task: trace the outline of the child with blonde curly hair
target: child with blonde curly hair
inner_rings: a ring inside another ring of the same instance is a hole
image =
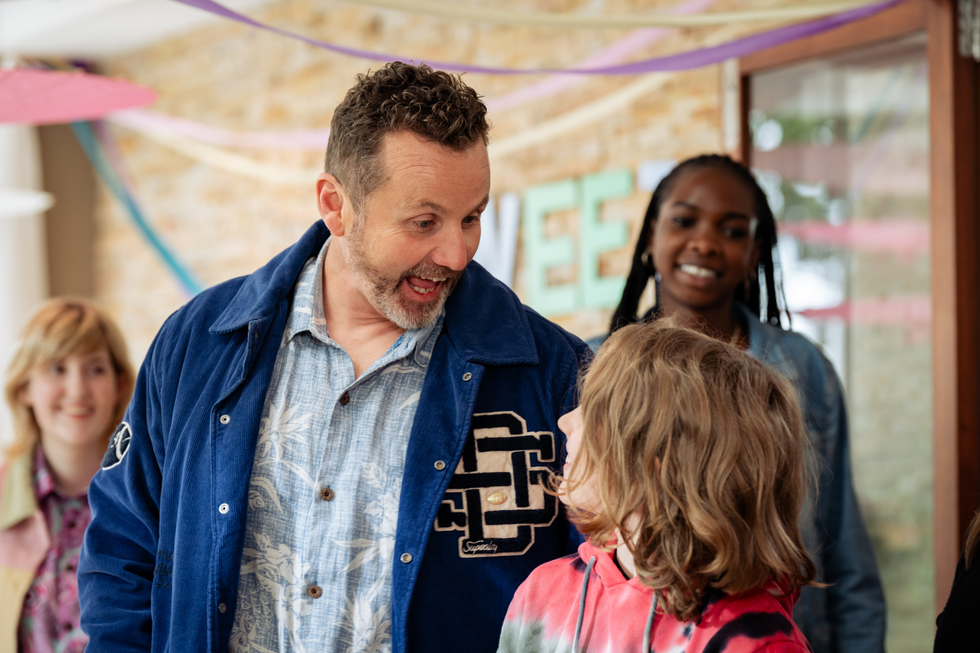
[[[539,566],[516,592],[503,626],[499,649],[501,653],[643,651],[804,653],[810,648],[792,619],[792,608],[801,587],[814,584],[816,569],[803,544],[797,523],[807,492],[808,439],[794,390],[785,379],[731,345],[665,321],[623,327],[609,338],[583,379],[581,406],[558,421],[567,438],[567,463],[557,491],[586,540],[577,554]]]

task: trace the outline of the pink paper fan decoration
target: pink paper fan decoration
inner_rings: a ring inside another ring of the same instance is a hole
[[[149,89],[120,80],[78,71],[67,72],[32,69],[0,70],[0,123],[25,123],[37,125],[96,119],[114,111],[146,105],[156,100],[156,93]]]

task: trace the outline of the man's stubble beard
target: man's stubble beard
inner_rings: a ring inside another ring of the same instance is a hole
[[[447,299],[461,277],[463,272],[424,261],[396,278],[387,276],[368,262],[367,249],[363,233],[363,224],[352,228],[350,234],[346,236],[346,247],[342,248],[343,257],[358,289],[378,313],[402,329],[409,330],[422,329],[434,323]],[[438,289],[439,297],[433,301],[424,303],[407,300],[400,291],[401,283],[411,276],[430,278],[445,278]]]

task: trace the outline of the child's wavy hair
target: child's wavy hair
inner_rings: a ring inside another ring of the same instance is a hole
[[[572,507],[570,515],[583,534],[599,546],[610,542],[618,529],[634,558],[637,572],[645,584],[661,593],[663,610],[686,622],[700,615],[706,590],[712,586],[733,595],[757,588],[774,579],[787,593],[815,583],[816,567],[804,547],[797,522],[807,494],[809,443],[795,392],[787,380],[731,345],[676,325],[669,319],[624,327],[609,337],[584,377],[582,387],[583,440],[565,483],[568,496],[587,483],[601,507],[592,513]]]
[[[71,355],[85,355],[104,348],[109,352],[119,385],[119,394],[113,422],[106,427],[105,440],[106,445],[115,426],[123,417],[134,388],[135,377],[123,336],[114,322],[100,307],[84,299],[72,298],[55,298],[44,303],[34,312],[22,329],[20,342],[7,370],[5,382],[5,396],[12,413],[14,425],[14,439],[2,452],[9,458],[28,452],[40,441],[40,431],[32,409],[24,403],[22,396],[29,382],[31,372],[40,366],[51,364]]]

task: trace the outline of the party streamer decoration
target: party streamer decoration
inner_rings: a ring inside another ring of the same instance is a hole
[[[154,112],[142,110],[131,110],[113,113],[108,119],[115,123],[147,135],[156,134],[169,135],[187,140],[227,147],[308,150],[312,149],[321,150],[325,148],[329,138],[330,129],[293,130],[289,131],[239,131],[220,128],[189,120]]]
[[[668,28],[646,28],[636,30],[578,63],[576,67],[586,68],[611,65],[620,62],[637,50],[651,45],[676,31]],[[551,75],[540,81],[526,86],[498,98],[485,99],[489,111],[494,112],[514,108],[528,102],[552,96],[585,81],[587,77],[568,75]],[[716,4],[719,0],[689,0],[670,9],[670,13],[684,15],[703,11]]]
[[[173,151],[217,169],[251,179],[269,183],[284,185],[312,185],[322,169],[300,169],[286,168],[280,165],[266,164],[247,157],[231,153],[209,145],[157,132],[143,132],[144,136]]]
[[[541,143],[567,132],[578,130],[603,118],[606,114],[620,110],[636,100],[660,88],[673,78],[674,74],[656,74],[644,77],[600,99],[503,139],[491,143],[488,149],[490,157],[496,159]],[[263,163],[207,145],[156,131],[146,131],[144,136],[178,153],[221,170],[244,177],[268,183],[288,185],[308,185],[320,174],[320,169],[298,169]]]
[[[325,150],[330,129],[295,130],[289,131],[239,131],[220,128],[181,118],[144,110],[130,110],[113,113],[108,119],[114,123],[144,134],[154,133],[224,147],[296,150]],[[490,112],[498,112],[517,107],[532,101],[550,97],[583,82],[585,77],[568,75],[551,75],[540,81],[530,84],[505,95],[484,100]],[[583,60],[577,65],[585,67],[609,65],[620,61],[639,49],[650,46],[674,31],[666,28],[646,28],[636,30]],[[719,0],[689,0],[669,10],[676,14],[688,14],[704,10],[715,4]]]
[[[174,0],[179,2],[246,25],[274,33],[341,54],[377,61],[425,61],[434,67],[449,71],[496,74],[540,74],[629,75],[653,72],[686,70],[720,62],[730,58],[740,57],[756,51],[830,30],[874,14],[889,7],[899,4],[903,0],[891,0],[850,10],[817,20],[788,26],[736,40],[717,46],[626,64],[585,68],[544,68],[520,69],[479,66],[367,51],[333,44],[304,36],[261,23],[236,12],[212,0]]]
[[[553,119],[538,124],[522,132],[492,143],[489,148],[489,157],[496,158],[511,154],[515,152],[550,140],[562,134],[580,129],[601,119],[607,114],[622,109],[640,98],[661,88],[676,75],[670,74],[655,74],[646,76],[626,86],[595,101],[561,115]]]
[[[431,16],[444,19],[463,20],[473,22],[532,27],[571,29],[630,29],[638,27],[701,27],[765,21],[806,20],[870,5],[867,0],[838,1],[811,3],[805,5],[709,13],[689,16],[680,16],[662,13],[627,15],[607,15],[519,13],[487,7],[453,4],[423,0],[351,0],[358,4]]]
[[[139,231],[146,239],[152,248],[175,275],[186,292],[193,296],[200,292],[203,287],[194,274],[184,266],[164,242],[145,218],[143,213],[135,198],[111,163],[90,124],[85,122],[74,122],[70,124],[76,137],[99,176],[116,198],[124,207]]]

